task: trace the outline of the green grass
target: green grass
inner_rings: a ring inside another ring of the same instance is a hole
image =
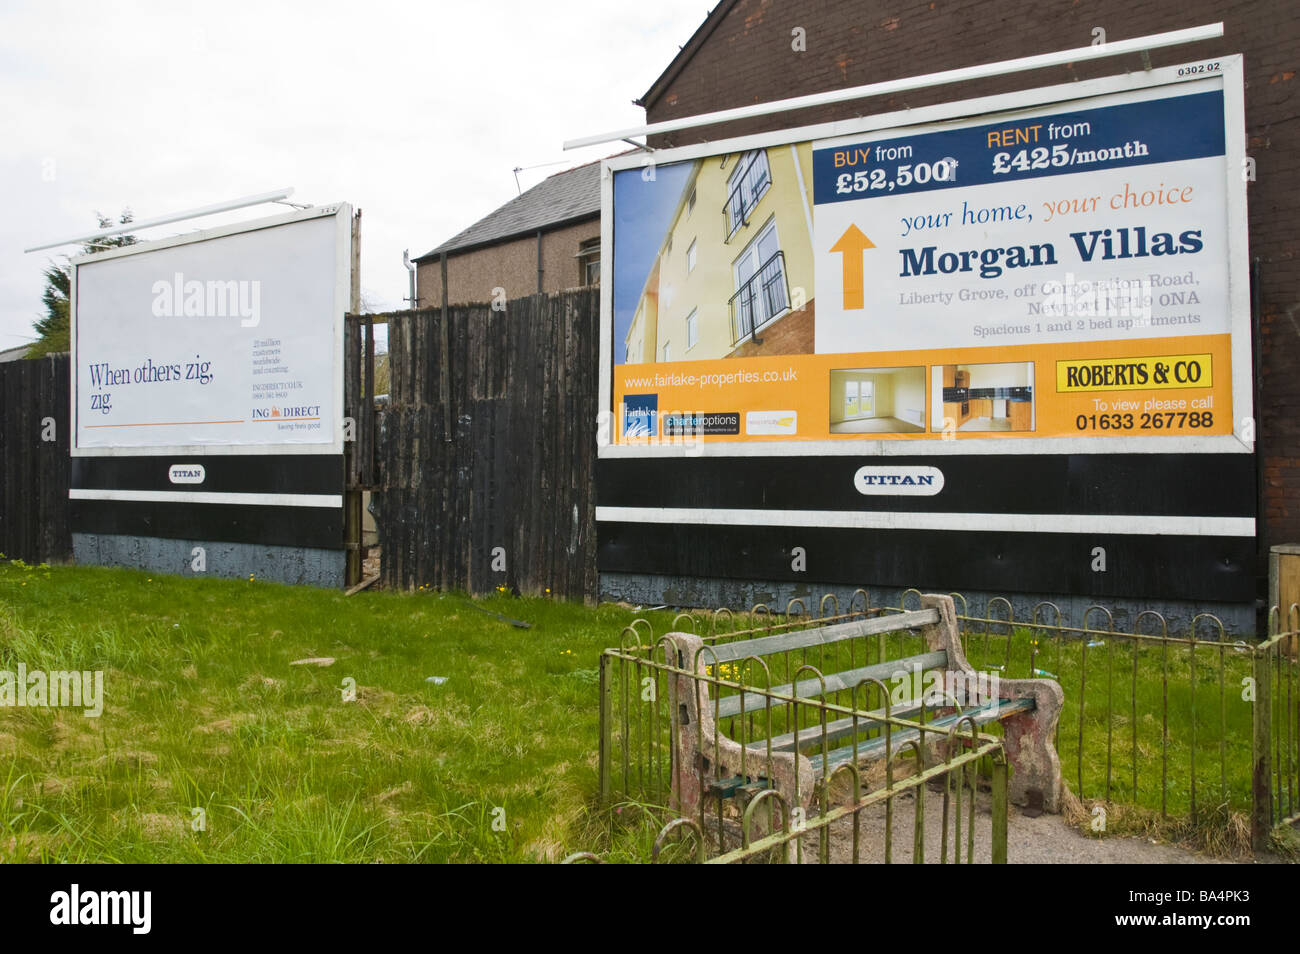
[[[71,709],[0,708],[0,860],[159,862],[440,862],[547,860],[591,845],[595,832],[587,809],[596,789],[598,657],[634,615],[628,610],[504,596],[472,603],[462,595],[366,593],[347,598],[336,592],[247,581],[184,578],[130,571],[0,563],[0,670],[104,670],[106,707],[98,720]],[[524,631],[473,609],[474,605],[534,624]],[[313,655],[336,657],[329,668],[288,664]],[[343,702],[344,677],[355,680],[357,701]],[[196,807],[206,811],[206,831],[192,830]],[[662,632],[672,614],[649,614]],[[428,676],[448,677],[439,687]]]
[[[87,718],[79,710],[0,707],[0,860],[163,862],[193,861],[436,862],[555,860],[577,850],[596,850],[609,860],[646,859],[664,817],[663,790],[627,791],[611,816],[596,812],[599,655],[635,616],[648,616],[657,635],[670,630],[675,615],[504,596],[474,602],[459,594],[364,592],[352,597],[312,588],[78,567],[36,567],[0,562],[0,670],[103,670],[106,700],[102,718]],[[1132,810],[1113,813],[1111,831],[1159,832],[1161,808],[1179,826],[1190,812],[1193,694],[1189,651],[1143,646],[1134,683],[1132,648],[1119,640],[1087,649],[1086,677],[1080,640],[1053,642],[1019,629],[1011,637],[967,635],[966,650],[975,666],[1007,664],[1002,678],[1026,676],[1033,667],[1058,675],[1067,695],[1058,744],[1065,780],[1085,800],[1104,798],[1110,747],[1110,802]],[[1203,826],[1237,828],[1249,802],[1250,706],[1240,698],[1250,656],[1225,648],[1221,703],[1217,648],[1198,650],[1194,705],[1197,803]],[[918,640],[889,636],[886,659],[919,652]],[[806,661],[834,673],[850,660],[811,656],[785,661],[789,670]],[[860,666],[882,647],[875,637],[855,650]],[[336,658],[329,668],[288,664],[314,655]],[[532,622],[532,629],[516,629],[482,610]],[[343,701],[344,679],[356,680],[356,701]],[[206,830],[193,830],[194,809],[206,812]],[[621,745],[615,737],[615,785],[619,786]]]

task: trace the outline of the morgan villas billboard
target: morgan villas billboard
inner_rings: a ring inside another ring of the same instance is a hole
[[[603,280],[605,421],[599,475],[602,572],[959,588],[1246,603],[1254,598],[1254,439],[1240,57],[606,161]]]
[[[73,261],[73,549],[79,562],[117,563],[230,576],[254,575],[330,585],[342,583],[343,513],[342,326],[350,289],[351,210],[347,205],[333,205],[78,258]]]

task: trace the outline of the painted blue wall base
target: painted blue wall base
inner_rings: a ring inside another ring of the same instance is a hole
[[[346,569],[346,551],[339,550],[242,543],[193,541],[121,535],[73,533],[73,559],[77,564],[133,568],[181,575],[247,579],[252,573],[258,580],[332,588],[344,586]],[[204,547],[206,566],[204,572],[195,572],[192,567],[194,547]]]
[[[786,583],[623,573],[600,573],[601,599],[640,605],[711,609],[726,606],[738,611],[762,602],[782,614],[792,598],[802,599],[811,615],[817,615],[821,596],[834,592],[845,611],[855,588],[836,584]],[[1086,609],[1095,602],[1113,611],[1116,630],[1132,632],[1138,615],[1146,610],[1155,610],[1167,618],[1170,636],[1187,636],[1193,617],[1205,612],[1218,616],[1230,636],[1250,635],[1256,632],[1256,609],[1254,604],[1126,599],[1095,600],[1079,596],[1043,594],[966,592],[967,610],[957,601],[958,614],[983,617],[990,599],[1000,595],[1010,600],[1016,620],[1031,620],[1034,606],[1045,599],[1057,604],[1066,625],[1081,625]],[[903,588],[866,586],[873,607],[899,606]],[[1106,629],[1106,616],[1095,610],[1089,618],[1089,628]],[[1197,631],[1201,638],[1215,638],[1215,627],[1203,621]],[[1143,620],[1142,633],[1158,633],[1157,622],[1150,618]],[[1055,623],[1055,613],[1047,606],[1039,611],[1042,622]],[[1004,606],[998,605],[995,615],[1002,619],[1007,614]],[[917,608],[915,595],[909,596],[907,608]]]

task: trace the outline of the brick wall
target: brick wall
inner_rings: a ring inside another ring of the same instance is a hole
[[[505,300],[529,296],[537,292],[537,237],[533,234],[497,245],[462,253],[451,253],[448,258],[448,293],[451,304],[492,301],[494,288],[505,288]],[[581,286],[577,255],[581,242],[600,237],[599,218],[544,232],[542,238],[543,288],[549,294]],[[438,258],[417,265],[417,294],[421,307],[438,307],[441,303],[441,267]]]
[[[788,354],[809,354],[815,351],[815,301],[810,301],[803,308],[793,311],[766,328],[760,330],[758,336],[763,343],[759,345],[748,337],[727,357],[745,357]]]
[[[738,0],[679,74],[646,100],[648,122],[1088,45],[1099,26],[1110,41],[1224,21],[1223,39],[1151,52],[1152,66],[1160,67],[1234,53],[1245,55],[1247,151],[1256,161],[1257,180],[1249,186],[1250,255],[1258,270],[1258,360],[1257,445],[1261,470],[1260,552],[1273,544],[1300,541],[1300,273],[1296,259],[1300,241],[1300,5],[1291,0],[1161,0],[1157,2],[1052,0],[912,0],[846,3],[829,0]],[[654,146],[678,145],[1104,76],[1143,68],[1137,54],[990,79],[652,137]],[[806,52],[792,50],[792,30],[799,26],[806,32]]]

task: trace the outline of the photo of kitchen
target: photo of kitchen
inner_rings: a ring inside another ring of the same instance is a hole
[[[894,368],[836,369],[830,371],[829,429],[831,434],[916,433],[924,432],[925,370],[923,366]]]
[[[946,419],[952,419],[958,432],[1026,432],[1034,430],[1034,411],[1033,396],[1034,364],[1030,362],[936,366],[932,368],[932,429],[942,431]]]

